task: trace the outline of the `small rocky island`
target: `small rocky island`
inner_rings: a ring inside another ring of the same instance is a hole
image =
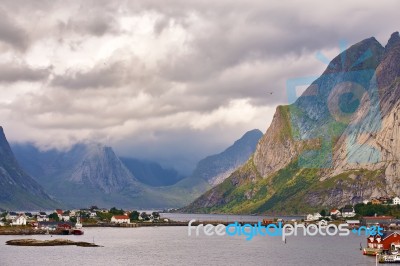
[[[68,246],[73,245],[81,247],[102,247],[93,243],[83,242],[77,242],[70,240],[63,239],[45,240],[25,239],[18,239],[14,240],[10,240],[6,242],[6,245],[25,246]]]

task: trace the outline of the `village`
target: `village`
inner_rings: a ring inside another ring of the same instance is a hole
[[[65,210],[57,209],[53,211],[25,212],[7,211],[0,213],[0,226],[4,227],[15,226],[29,226],[36,229],[51,230],[56,230],[62,227],[66,228],[75,226],[77,223],[86,225],[84,226],[107,225],[113,226],[128,225],[143,222],[143,223],[164,222],[170,221],[167,219],[160,220],[160,216],[159,212],[152,212],[152,213],[133,211],[125,211],[114,207],[110,209],[98,208],[97,206],[93,206],[87,209],[83,209]]]
[[[378,225],[386,229],[400,229],[400,223],[399,215],[400,209],[400,198],[396,196],[395,198],[386,197],[372,198],[369,200],[365,200],[361,203],[354,205],[347,205],[340,209],[338,208],[331,209],[329,212],[325,210],[311,214],[308,213],[304,221],[307,223],[315,223],[321,226],[326,226],[330,222],[344,222],[352,228],[363,226],[369,227],[374,225]]]

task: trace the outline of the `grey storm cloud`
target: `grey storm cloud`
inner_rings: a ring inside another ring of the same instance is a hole
[[[108,10],[94,10],[90,7],[86,7],[82,6],[78,11],[76,15],[70,18],[65,22],[59,21],[59,27],[61,31],[70,32],[76,32],[74,33],[85,35],[102,36],[106,34],[117,34],[120,30],[118,26],[117,22],[113,16],[112,12]]]
[[[10,63],[6,64],[0,64],[0,83],[11,83],[21,81],[33,82],[38,81],[42,81],[46,80],[49,76],[51,72],[51,67],[45,68],[35,68],[26,64]]]
[[[66,72],[61,75],[56,75],[52,81],[52,85],[59,86],[70,89],[100,88],[118,86],[124,82],[125,78],[125,69],[119,64],[114,64],[110,66],[102,66],[94,68],[87,70],[70,70]]]
[[[1,18],[0,23],[0,41],[1,41],[20,51],[23,51],[27,49],[29,44],[29,37],[27,31],[18,25],[18,21],[13,17],[11,12],[11,14],[7,13],[4,9],[0,9],[0,14]]]
[[[5,0],[0,3],[0,84],[2,94],[0,100],[0,117],[15,141],[31,141],[43,146],[70,145],[74,142],[88,139],[107,140],[125,155],[152,158],[189,170],[199,157],[218,151],[255,126],[265,130],[277,104],[288,104],[285,88],[287,79],[320,75],[327,66],[316,58],[316,53],[322,51],[330,59],[339,52],[339,42],[344,39],[349,45],[374,35],[384,45],[392,32],[398,30],[398,12],[400,5],[397,0],[387,0],[383,2],[358,0],[314,1],[209,0],[83,1],[39,1]],[[17,81],[30,81],[29,88]],[[178,145],[182,141],[193,145]],[[22,133],[29,131],[29,136]]]

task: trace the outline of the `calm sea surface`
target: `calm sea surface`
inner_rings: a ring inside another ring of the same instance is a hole
[[[17,265],[109,265],[227,265],[297,265],[301,266],[318,265],[375,265],[375,258],[362,255],[359,249],[360,241],[364,247],[367,238],[351,235],[347,237],[297,236],[288,237],[286,244],[278,237],[266,237],[256,236],[250,241],[246,241],[244,237],[217,236],[207,237],[202,234],[198,237],[189,237],[187,227],[143,227],[139,228],[85,228],[85,235],[81,236],[0,236],[0,266]],[[94,242],[105,247],[95,248],[87,248],[71,246],[61,247],[28,247],[6,246],[5,241],[20,238],[50,239],[61,238],[79,241]],[[209,220],[222,220],[217,217],[211,216]],[[199,216],[193,215],[194,220]]]

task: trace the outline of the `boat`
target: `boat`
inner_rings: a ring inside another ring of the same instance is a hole
[[[381,254],[378,259],[380,263],[400,263],[400,255],[386,254]]]
[[[369,248],[367,247],[363,249],[363,255],[371,256],[375,256],[382,253],[382,250],[381,249],[373,248]]]
[[[78,216],[77,221],[74,228],[73,227],[72,234],[75,235],[83,235],[84,233],[83,228],[82,230],[83,226],[82,223],[80,221],[80,216],[79,218]]]
[[[78,216],[77,221],[75,225],[75,228],[78,229],[82,229],[83,227],[82,223],[80,221],[80,216],[79,218]]]
[[[84,231],[80,229],[73,229],[72,232],[73,235],[83,235],[84,233]]]

